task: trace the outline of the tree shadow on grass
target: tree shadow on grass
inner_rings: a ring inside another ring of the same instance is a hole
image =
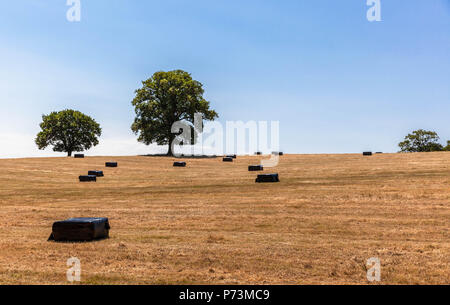
[[[198,156],[194,155],[186,155],[182,154],[178,156],[169,156],[166,154],[148,154],[146,155],[140,155],[138,156],[145,157],[160,157],[175,158],[194,159],[213,159],[219,157],[215,155],[202,155]]]

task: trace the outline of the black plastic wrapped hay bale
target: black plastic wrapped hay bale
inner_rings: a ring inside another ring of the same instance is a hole
[[[102,177],[104,176],[103,171],[99,171],[95,170],[96,171],[88,171],[88,175],[90,175],[98,177]]]
[[[236,159],[237,157],[237,155],[235,154],[233,155],[228,155],[225,157],[230,158]]]
[[[81,175],[83,176],[79,176],[79,181],[82,182],[96,182],[96,180],[97,176],[95,175]]]
[[[376,154],[383,154],[383,152],[376,152]]]
[[[223,160],[223,162],[233,162],[233,158],[231,157],[224,157]]]
[[[106,162],[105,165],[107,167],[118,167],[118,163],[116,162]]]
[[[52,227],[52,232],[48,240],[63,241],[90,241],[99,239],[108,238],[109,236],[110,225],[109,224],[108,218],[72,218],[67,220],[55,222]]]
[[[283,156],[283,152],[274,152],[276,151],[272,152],[273,155]]]
[[[363,152],[363,156],[372,156],[372,152]]]
[[[84,158],[85,157],[84,154],[76,154],[75,153],[74,158]]]
[[[254,154],[258,155],[262,155],[262,152],[257,152]]]
[[[248,167],[248,171],[263,171],[263,166],[261,165],[249,165]]]
[[[173,165],[175,167],[186,167],[186,162],[174,162]]]
[[[264,174],[262,175],[258,175],[255,182],[258,183],[269,183],[280,182],[278,174]]]

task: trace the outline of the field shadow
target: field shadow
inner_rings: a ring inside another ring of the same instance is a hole
[[[138,155],[141,157],[159,157],[176,158],[181,159],[179,158],[188,159],[211,159],[218,158],[218,156],[216,155],[202,155],[198,156],[194,155],[186,155],[182,154],[179,156],[169,156],[166,154],[149,154],[145,155]]]
[[[57,240],[59,241],[54,240],[52,233],[49,238],[46,240],[49,242],[60,243],[64,244],[83,243],[94,243],[106,240],[110,238],[109,236],[105,237],[98,238],[90,240]]]

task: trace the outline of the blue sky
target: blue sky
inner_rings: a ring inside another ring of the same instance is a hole
[[[50,150],[39,152],[33,143],[42,114],[73,107],[94,117],[103,127],[102,143],[88,154],[139,154],[160,150],[139,144],[130,129],[135,114],[130,103],[140,82],[160,70],[184,69],[205,85],[205,96],[220,116],[219,121],[280,121],[280,146],[283,151],[291,153],[343,153],[367,150],[393,152],[398,150],[397,144],[410,131],[420,128],[436,130],[444,142],[450,139],[450,0],[381,0],[382,22],[368,22],[365,15],[368,8],[365,0],[281,0],[211,1],[81,0],[81,22],[68,22],[66,0],[18,0],[0,1],[0,157],[60,156]]]

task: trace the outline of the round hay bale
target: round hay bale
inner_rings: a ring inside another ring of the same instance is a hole
[[[263,166],[261,165],[249,165],[248,167],[248,171],[263,171]]]
[[[255,182],[258,183],[269,183],[280,182],[278,174],[264,174],[262,175],[258,175]]]
[[[52,232],[48,240],[61,241],[89,241],[107,238],[109,237],[109,233],[110,227],[109,223],[108,218],[73,218],[62,221],[58,221],[52,224]]]
[[[96,180],[97,176],[93,175],[83,175],[79,176],[79,181],[82,182],[96,182]]]
[[[88,175],[92,175],[98,177],[102,177],[104,176],[103,171],[99,171],[95,170],[96,171],[88,171]]]

